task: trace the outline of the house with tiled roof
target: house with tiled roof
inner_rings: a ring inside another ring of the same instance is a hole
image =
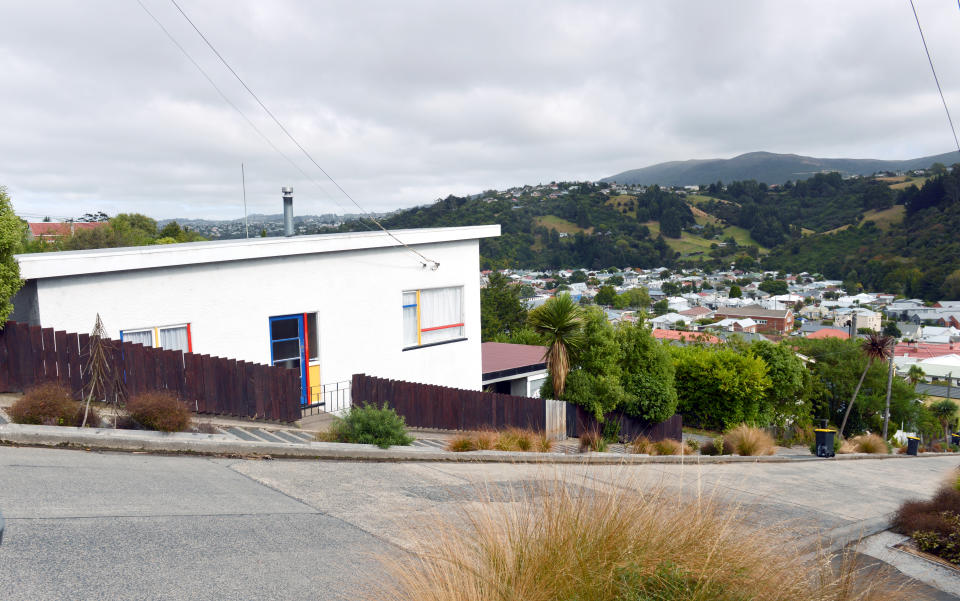
[[[793,329],[794,316],[791,309],[767,309],[755,304],[741,307],[721,307],[716,310],[715,317],[723,319],[751,319],[758,323],[758,331],[774,331],[781,334],[785,334]]]
[[[70,236],[77,231],[82,230],[91,230],[108,225],[108,222],[39,222],[39,223],[28,223],[28,239],[37,239],[47,243],[52,243],[56,241]]]

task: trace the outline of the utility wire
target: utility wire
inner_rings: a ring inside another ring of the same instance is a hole
[[[334,199],[320,182],[306,173],[298,164],[276,146],[268,136],[256,126],[250,118],[233,102],[229,98],[202,67],[162,23],[145,5],[141,0],[137,0],[138,4],[152,19],[169,39],[201,74],[219,95],[221,99],[242,117],[246,122],[273,150],[283,158],[306,179],[315,185],[324,195],[332,200],[342,211],[347,209]]]
[[[921,38],[931,71],[935,80],[937,88],[943,104],[958,152],[960,152],[960,142],[949,111],[942,89],[933,64],[932,60],[918,16],[913,0],[909,0]],[[958,7],[960,7],[960,0],[958,0]]]
[[[179,12],[222,63],[282,131],[299,149],[310,162],[314,164],[333,185],[363,213],[367,214],[370,220],[389,236],[424,261],[422,264],[425,268],[429,263],[433,265],[432,270],[439,269],[439,262],[429,259],[419,252],[403,242],[387,229],[365,209],[325,170],[276,117],[237,73],[195,24],[175,0],[170,0]]]

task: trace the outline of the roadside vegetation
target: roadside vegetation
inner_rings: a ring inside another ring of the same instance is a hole
[[[504,451],[537,452],[550,452],[553,448],[555,442],[544,433],[527,429],[509,428],[502,431],[485,431],[469,434],[457,435],[448,441],[447,449],[454,452],[463,452],[493,450]]]
[[[910,537],[920,551],[930,553],[956,565],[960,565],[960,471],[954,471],[947,482],[942,485],[929,500],[906,501],[898,510],[894,517],[892,525],[895,530]]]
[[[351,406],[344,416],[335,418],[328,431],[317,434],[317,439],[324,442],[371,444],[385,449],[391,446],[402,446],[411,444],[414,440],[407,432],[404,418],[398,415],[395,410],[386,405],[379,407],[365,402],[362,406],[358,405]]]
[[[624,478],[614,487],[596,488],[595,481],[565,480],[558,476],[497,497],[489,488],[479,489],[476,501],[463,505],[459,513],[434,516],[418,533],[420,543],[410,555],[392,555],[382,560],[392,576],[369,598],[418,601],[497,600],[551,601],[561,599],[592,601],[739,601],[881,601],[910,598],[911,592],[890,587],[879,569],[860,571],[851,554],[836,562],[824,554],[809,559],[777,528],[760,529],[745,523],[745,515],[708,497],[679,502],[676,495],[643,487]]]

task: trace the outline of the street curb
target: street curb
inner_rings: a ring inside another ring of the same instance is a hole
[[[681,456],[615,455],[600,453],[589,453],[570,455],[555,453],[480,451],[457,453],[433,449],[397,447],[381,449],[372,445],[314,442],[303,444],[241,441],[219,434],[173,433],[73,427],[3,424],[0,428],[0,445],[70,448],[111,451],[146,452],[223,456],[222,455],[350,461],[395,462],[516,463],[621,465],[626,464],[681,464],[688,465],[746,463],[786,463],[802,461],[827,461],[897,459],[917,459],[903,455],[884,455],[850,454],[827,459],[813,457],[765,456],[752,457],[736,456]],[[928,456],[957,455],[952,453],[923,453]]]

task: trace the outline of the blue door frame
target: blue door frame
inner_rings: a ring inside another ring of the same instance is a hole
[[[296,314],[292,315],[269,317],[268,333],[270,341],[271,357],[271,365],[275,365],[279,362],[293,361],[294,357],[275,357],[274,348],[276,343],[297,341],[299,348],[298,355],[301,386],[301,404],[304,405],[308,404],[308,394],[306,378],[307,371],[307,363],[304,321],[303,314]],[[297,327],[297,338],[274,338],[274,326],[276,322],[289,321],[296,321]]]

